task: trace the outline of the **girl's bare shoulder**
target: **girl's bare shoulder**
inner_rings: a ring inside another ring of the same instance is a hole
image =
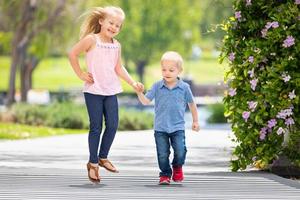
[[[83,39],[82,37],[82,41],[85,47],[86,47],[86,51],[88,51],[94,48],[96,43],[96,40],[94,35],[92,34],[88,34],[90,35],[86,35]]]

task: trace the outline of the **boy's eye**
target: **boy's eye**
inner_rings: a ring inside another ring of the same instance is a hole
[[[174,70],[170,70],[170,72],[174,72]]]

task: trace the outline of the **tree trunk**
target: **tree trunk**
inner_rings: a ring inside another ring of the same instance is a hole
[[[26,60],[21,68],[22,69],[21,72],[20,76],[21,80],[21,100],[22,102],[26,102],[27,100],[27,94],[30,89],[32,89],[32,76],[33,72],[37,65],[38,65],[39,61],[36,57],[32,56],[30,56],[29,59]]]
[[[10,70],[9,85],[5,104],[10,105],[15,101],[14,94],[15,96],[15,84],[17,69],[18,64],[19,60],[18,55],[16,51],[18,50],[16,49],[14,49],[12,55],[12,60]]]
[[[35,18],[35,13],[37,9],[38,0],[24,0],[22,3],[21,12],[22,12],[20,21],[18,23],[14,36],[12,46],[12,62],[10,70],[10,75],[9,86],[6,98],[6,104],[9,105],[14,102],[15,88],[15,82],[18,66],[20,66],[21,74],[21,93],[22,101],[26,101],[27,92],[31,87],[31,82],[33,69],[36,67],[38,62],[34,61],[30,64],[26,63],[27,52],[27,48],[36,35],[40,33],[41,30],[46,30],[51,31],[56,23],[56,22],[63,10],[67,0],[61,0],[57,2],[57,6],[53,11],[48,13],[48,18],[42,23],[38,25],[32,26],[34,22]]]
[[[15,81],[16,77],[17,69],[20,64],[22,64],[21,56],[25,56],[23,51],[25,50],[26,52],[26,48],[28,41],[27,35],[28,29],[28,27],[30,23],[33,19],[35,10],[36,10],[36,1],[32,0],[27,0],[23,2],[22,9],[21,21],[20,22],[16,29],[13,40],[12,45],[12,55],[11,59],[12,59],[10,70],[10,73],[9,86],[6,99],[6,103],[7,105],[11,105],[15,100],[14,95],[15,97]]]
[[[139,81],[143,83],[144,81],[144,75],[145,67],[147,63],[147,61],[141,60],[140,62],[139,60],[136,64],[136,67],[137,73],[139,77]]]

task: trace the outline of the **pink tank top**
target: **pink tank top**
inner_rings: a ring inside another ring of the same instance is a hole
[[[83,92],[101,95],[105,95],[107,96],[116,94],[122,92],[121,84],[118,76],[115,71],[115,68],[120,58],[120,44],[115,40],[113,40],[113,43],[102,43],[97,35],[94,34],[94,36],[96,43],[95,47],[86,53],[86,63],[88,68],[88,72],[92,74],[94,82],[93,84],[85,83],[84,85]]]

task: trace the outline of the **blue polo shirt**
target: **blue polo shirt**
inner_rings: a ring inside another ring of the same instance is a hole
[[[180,79],[179,79],[175,87],[169,89],[163,80],[157,82],[153,84],[152,88],[148,91],[145,96],[150,100],[155,100],[155,113],[154,130],[164,132],[171,133],[180,130],[184,130],[185,128],[184,114],[188,103],[193,103],[193,96],[189,85]]]

